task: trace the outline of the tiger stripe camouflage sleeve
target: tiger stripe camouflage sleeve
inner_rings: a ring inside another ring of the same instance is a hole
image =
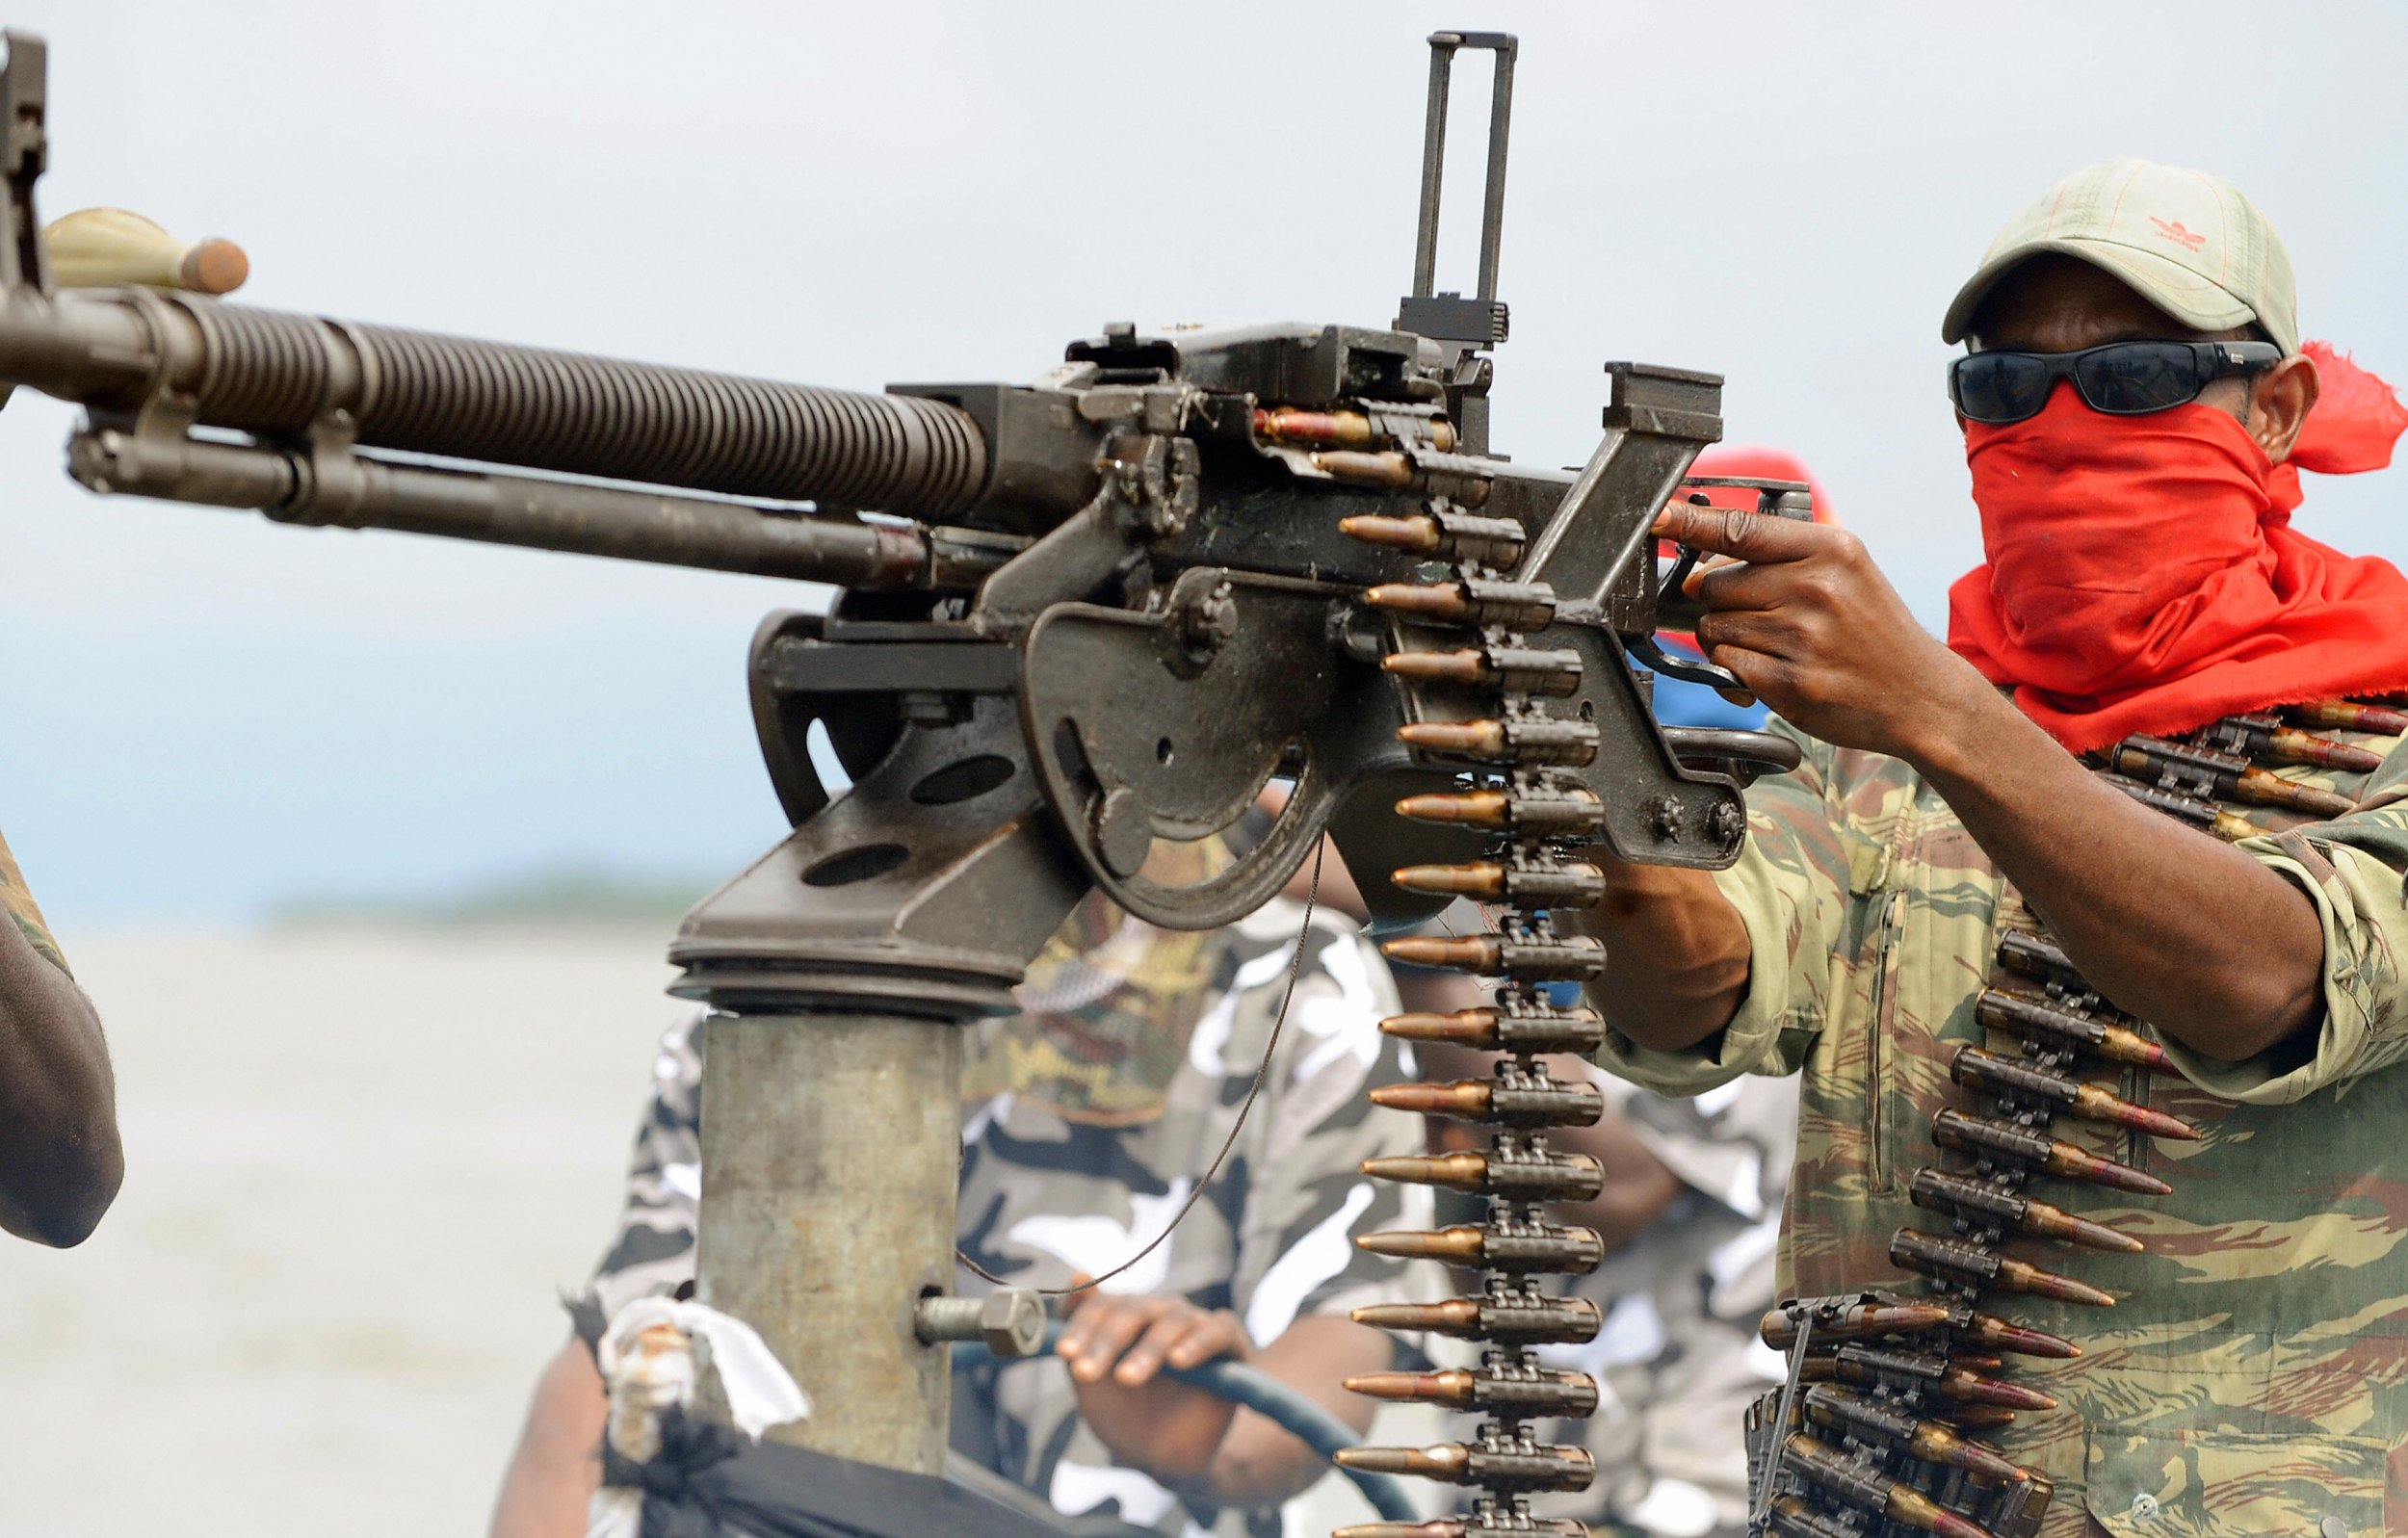
[[[2324,939],[2323,1017],[2312,1053],[2277,1051],[2240,1063],[2219,1062],[2166,1039],[2167,1054],[2187,1079],[2219,1098],[2254,1105],[2286,1105],[2341,1082],[2391,1066],[2408,1055],[2408,891],[2403,891],[2403,872],[2408,872],[2408,787],[2396,782],[2408,755],[2397,749],[2375,784],[2394,783],[2369,795],[2360,812],[2243,842],[2238,846],[2299,886],[2316,909]]]
[[[0,839],[0,905],[38,952],[65,972],[68,969],[63,953],[49,930],[15,860],[4,839]]]
[[[1610,1072],[1659,1093],[1678,1097],[1699,1094],[1750,1073],[1783,1075],[1796,1072],[1824,1022],[1835,971],[1860,917],[1854,889],[1871,885],[1851,878],[1851,868],[1867,862],[1828,796],[1834,749],[1774,721],[1770,727],[1799,742],[1804,757],[1795,772],[1763,778],[1748,790],[1749,840],[1740,861],[1715,878],[1745,923],[1751,949],[1749,991],[1721,1035],[1694,1048],[1674,1053],[1651,1050],[1610,1030],[1596,1059]]]

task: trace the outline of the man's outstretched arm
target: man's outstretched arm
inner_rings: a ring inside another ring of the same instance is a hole
[[[1083,1295],[1057,1348],[1072,1377],[1083,1417],[1116,1458],[1171,1487],[1196,1491],[1217,1503],[1250,1508],[1274,1506],[1316,1482],[1329,1468],[1308,1446],[1257,1412],[1161,1375],[1165,1366],[1189,1368],[1222,1357],[1249,1364],[1336,1414],[1359,1434],[1368,1427],[1374,1404],[1343,1389],[1346,1376],[1388,1369],[1394,1353],[1387,1336],[1338,1316],[1308,1316],[1296,1320],[1279,1338],[1256,1348],[1234,1312],[1204,1310],[1177,1296],[1088,1294]]]
[[[0,911],[0,1228],[18,1237],[60,1247],[72,1246],[91,1235],[122,1183],[122,1158],[115,1116],[114,1079],[100,1023],[89,1000],[58,962],[40,951],[11,914]]]
[[[1699,579],[1701,645],[1785,718],[1829,743],[1895,755],[1918,769],[2048,924],[2068,955],[2108,999],[2208,1057],[2239,1062],[2317,1025],[2321,1015],[2322,933],[2308,896],[2251,856],[2141,808],[2100,781],[1916,622],[1855,537],[1838,529],[1708,508],[1675,507],[1658,523],[1659,533],[1731,560]],[[1694,872],[1621,869],[1610,899],[1585,922],[1623,956],[1595,993],[1622,1032],[1644,1046],[1675,1051],[1704,1042],[1728,1024],[1747,992],[1745,925],[1710,878]]]
[[[489,1529],[491,1538],[579,1538],[587,1531],[589,1504],[601,1481],[600,1450],[609,1410],[607,1393],[590,1350],[573,1333],[550,1361],[538,1380],[521,1435],[506,1472]]]

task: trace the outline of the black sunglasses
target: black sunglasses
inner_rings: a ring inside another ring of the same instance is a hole
[[[2211,382],[2223,378],[2252,374],[2281,360],[2281,349],[2264,342],[2194,342],[2146,340],[2116,343],[2063,354],[1985,350],[1950,361],[1948,389],[1957,410],[1970,421],[1998,425],[2024,421],[2042,411],[2059,379],[2071,379],[2083,402],[2101,413],[2136,415],[2159,411],[2193,402]]]

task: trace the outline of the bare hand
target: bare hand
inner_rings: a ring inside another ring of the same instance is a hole
[[[1856,536],[1845,530],[1760,514],[1674,504],[1658,518],[1656,533],[1727,560],[1692,574],[1688,587],[1708,610],[1697,623],[1697,640],[1710,661],[1735,674],[1775,713],[1827,743],[1916,759],[1918,746],[1976,700],[1987,702],[1991,691],[1981,676],[1918,624]]]
[[[1206,1311],[1177,1296],[1119,1295],[1090,1291],[1072,1295],[1069,1321],[1055,1350],[1069,1369],[1083,1418],[1115,1457],[1171,1486],[1192,1481],[1210,1467],[1236,1412],[1235,1404],[1207,1391],[1160,1376],[1165,1367],[1191,1368],[1219,1357],[1247,1362],[1255,1350],[1239,1317],[1228,1311]]]

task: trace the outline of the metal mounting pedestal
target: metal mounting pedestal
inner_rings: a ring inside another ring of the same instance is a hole
[[[818,1401],[821,1414],[769,1434],[822,1453],[925,1473],[942,1473],[947,1445],[950,1356],[918,1338],[914,1315],[923,1292],[949,1289],[954,1272],[962,1033],[958,1025],[899,1016],[820,1014],[713,1019],[706,1027],[703,1089],[703,1190],[698,1263],[702,1299],[752,1325]]]
[[[963,1034],[970,1021],[1012,1008],[1010,986],[1089,885],[1039,802],[1012,699],[1004,693],[930,697],[920,718],[845,733],[859,780],[832,800],[819,785],[798,739],[811,710],[788,711],[774,689],[762,695],[761,726],[796,832],[689,915],[670,954],[687,972],[672,991],[707,1002],[716,1012],[705,1028],[699,1284],[702,1300],[751,1324],[817,1403],[818,1414],[770,1435],[818,1452],[916,1473],[942,1473],[949,1432],[950,1345],[922,1340],[915,1318],[923,1296],[948,1290],[954,1276]],[[756,642],[756,681],[801,620],[772,615]]]

